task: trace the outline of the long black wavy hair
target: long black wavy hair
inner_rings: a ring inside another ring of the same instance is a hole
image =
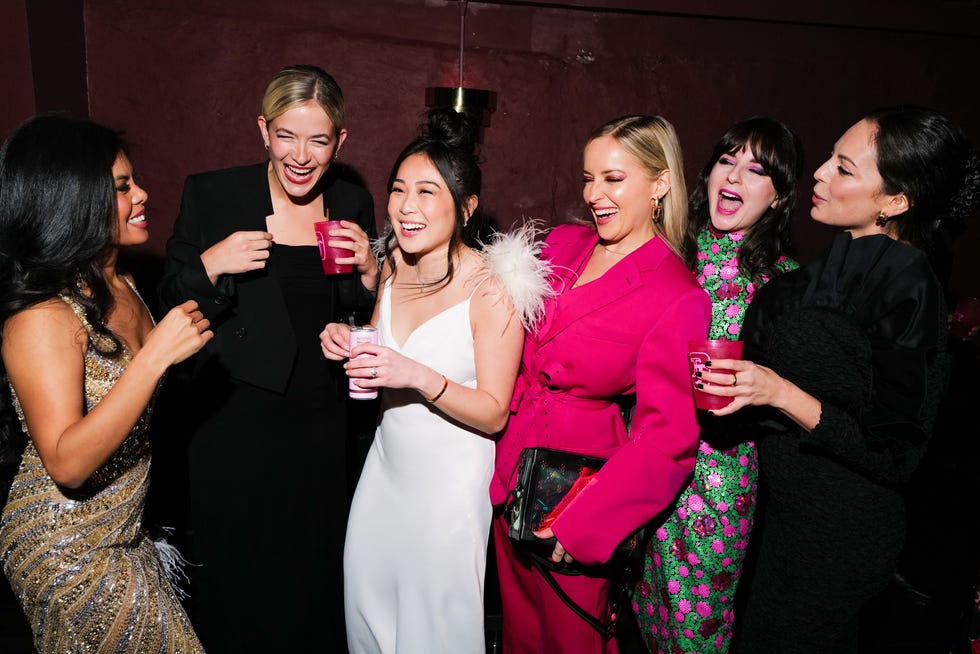
[[[467,221],[465,214],[465,201],[471,196],[479,196],[482,188],[482,173],[475,152],[479,137],[479,123],[477,118],[468,113],[440,107],[426,111],[418,136],[403,149],[393,164],[388,182],[388,189],[391,190],[401,165],[408,157],[421,153],[435,165],[451,193],[455,210],[455,227],[449,243],[447,273],[440,279],[423,286],[434,287],[449,283],[453,279],[454,270],[453,259],[462,243],[475,248],[479,247],[479,237],[486,227],[484,215],[478,206]],[[388,261],[394,262],[390,253],[395,241],[393,234],[385,242],[385,254]]]
[[[87,320],[96,332],[106,337],[105,345],[93,344],[110,357],[117,356],[122,349],[118,340],[105,325],[105,318],[114,304],[103,270],[115,238],[116,191],[111,169],[118,155],[125,151],[121,136],[113,130],[90,121],[55,115],[40,115],[26,121],[7,140],[0,151],[0,328],[15,313],[64,293],[84,307]],[[13,414],[6,371],[0,364],[0,464],[16,458],[26,441]]]
[[[803,151],[799,137],[782,123],[769,117],[753,117],[735,124],[727,130],[715,146],[710,157],[700,173],[689,198],[689,214],[683,249],[685,263],[691,271],[696,270],[697,254],[697,235],[710,221],[708,190],[708,179],[714,166],[722,156],[733,155],[746,146],[750,149],[754,157],[771,180],[777,196],[776,206],[768,209],[746,234],[741,244],[739,256],[740,267],[755,283],[760,283],[763,276],[771,277],[776,275],[775,264],[781,256],[787,254],[790,248],[790,225],[797,198],[797,183],[803,167]]]

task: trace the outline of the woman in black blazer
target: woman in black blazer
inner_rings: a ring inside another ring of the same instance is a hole
[[[195,361],[187,399],[192,407],[189,470],[194,577],[192,615],[208,652],[346,651],[342,596],[342,556],[347,510],[346,456],[347,381],[338,365],[322,358],[318,337],[326,322],[355,321],[372,308],[379,271],[369,243],[376,233],[372,198],[366,190],[336,177],[327,170],[345,141],[343,94],[332,77],[314,66],[295,66],[281,70],[267,88],[258,125],[271,159],[260,164],[193,175],[186,180],[180,214],[169,242],[159,298],[166,308],[194,298],[214,327],[215,338]],[[346,221],[330,235],[353,239],[353,256],[339,261],[355,265],[353,274],[327,276],[322,271],[313,225],[327,216]]]

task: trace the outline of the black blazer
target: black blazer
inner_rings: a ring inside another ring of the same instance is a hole
[[[266,218],[273,210],[267,175],[267,161],[260,164],[190,175],[185,182],[180,212],[167,245],[164,273],[158,289],[161,306],[164,311],[190,299],[196,300],[205,316],[211,321],[216,336],[196,357],[194,368],[198,370],[214,359],[234,378],[268,390],[284,393],[296,354],[296,342],[288,319],[286,306],[276,274],[275,246],[265,269],[221,277],[216,285],[211,285],[200,257],[201,253],[236,231],[267,231]],[[323,181],[323,203],[332,218],[356,221],[372,240],[376,237],[373,202],[369,193],[363,188],[332,176],[328,171]],[[357,272],[335,279],[340,314],[335,319],[344,320],[343,314],[373,308],[375,289],[364,289]]]

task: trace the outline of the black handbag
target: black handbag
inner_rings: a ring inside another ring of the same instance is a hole
[[[533,533],[549,527],[559,514],[592,479],[606,461],[602,458],[546,448],[524,448],[518,463],[518,475],[516,487],[509,495],[506,512],[509,525],[508,536],[526,550],[533,564],[565,604],[606,638],[613,637],[621,608],[626,606],[634,575],[641,569],[646,544],[651,532],[650,523],[642,526],[617,547],[605,571],[588,570],[592,573],[604,573],[613,578],[614,584],[610,594],[610,614],[607,621],[593,616],[576,604],[563,591],[552,576],[552,572],[563,574],[586,574],[586,567],[576,564],[567,566],[553,562],[550,557],[556,542],[556,538],[540,539]]]

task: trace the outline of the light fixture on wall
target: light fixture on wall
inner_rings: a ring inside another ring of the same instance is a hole
[[[490,123],[490,116],[496,109],[496,92],[483,89],[469,88],[464,86],[463,67],[465,32],[466,0],[459,0],[460,17],[458,76],[458,85],[454,87],[430,87],[426,89],[426,107],[452,107],[458,112],[466,112],[479,118],[483,127],[488,127]]]

